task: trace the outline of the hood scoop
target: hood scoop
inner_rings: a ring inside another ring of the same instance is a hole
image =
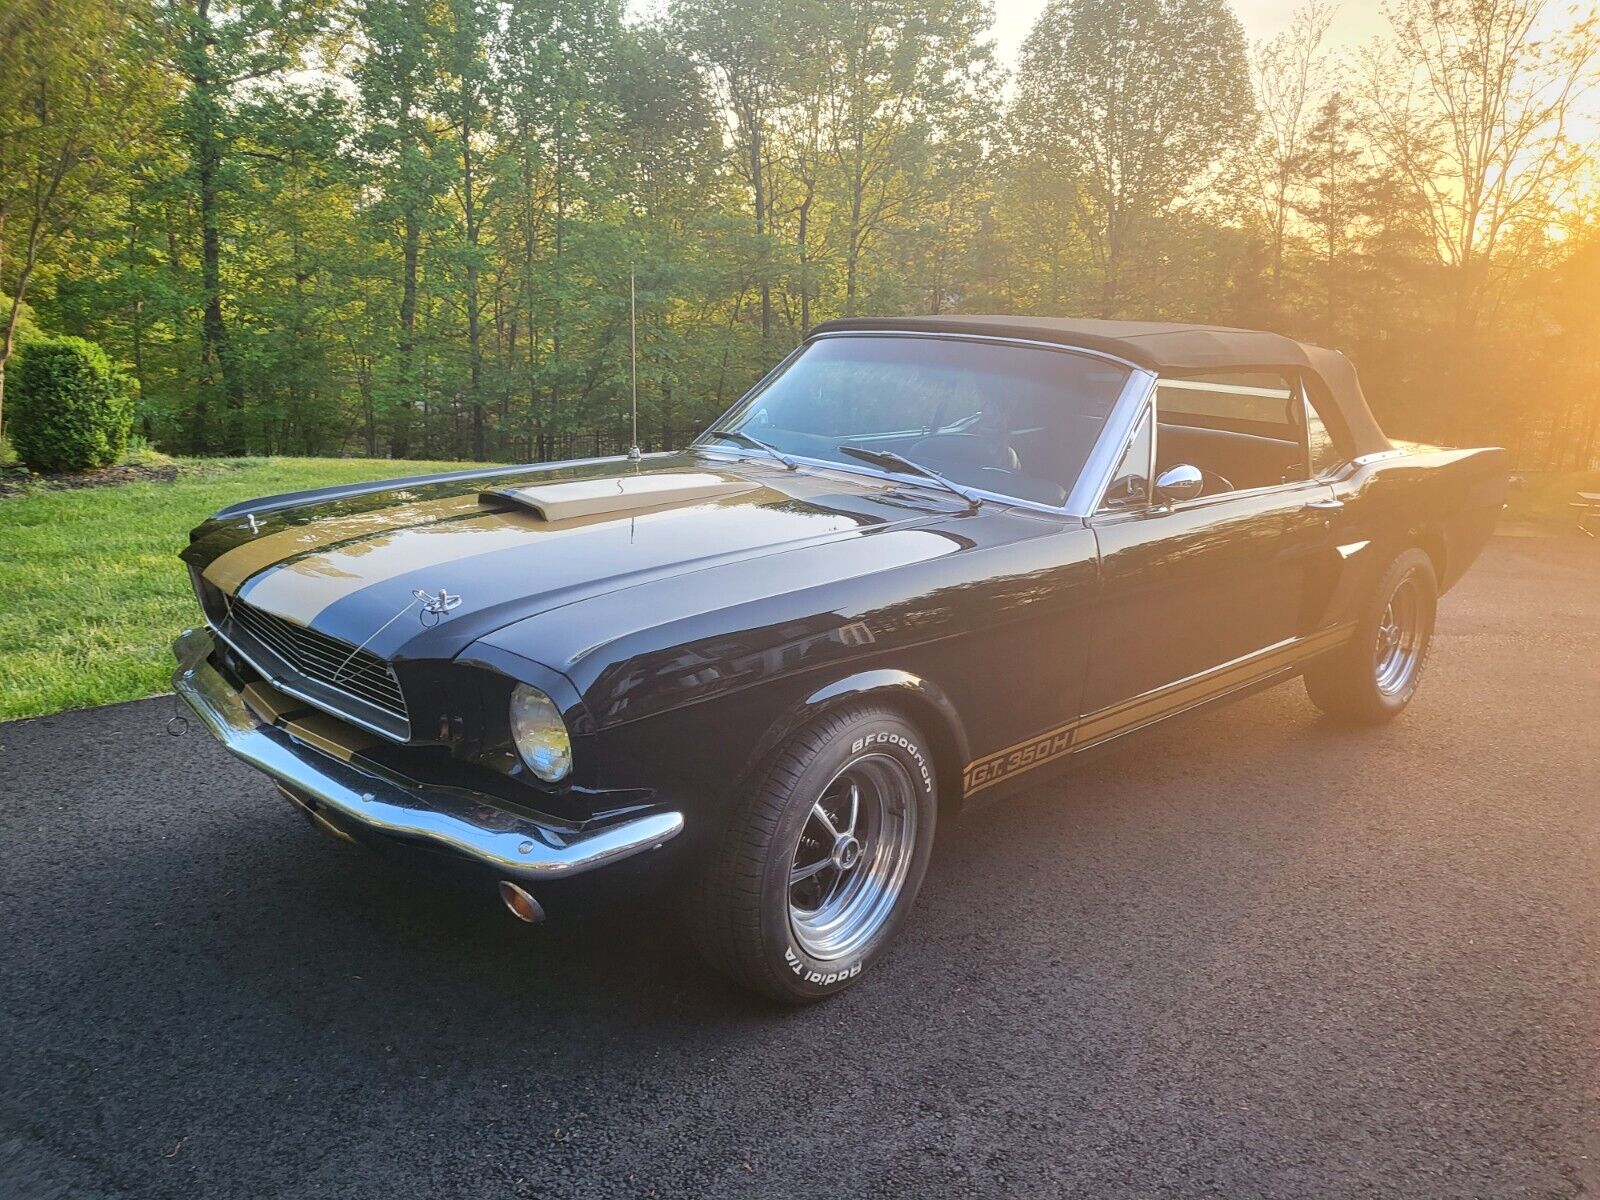
[[[651,509],[677,504],[732,496],[756,490],[760,485],[705,473],[662,473],[488,490],[480,493],[480,503],[502,505],[508,502],[549,522]]]

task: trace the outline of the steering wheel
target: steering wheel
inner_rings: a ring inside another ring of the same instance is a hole
[[[912,460],[925,459],[932,464],[947,465],[957,468],[990,469],[1013,472],[1020,469],[1020,461],[1014,449],[1007,443],[996,438],[973,433],[937,433],[923,437],[909,447],[906,453]]]
[[[1219,474],[1202,467],[1198,468],[1202,476],[1203,488],[1202,495],[1211,495],[1236,490],[1233,483]]]

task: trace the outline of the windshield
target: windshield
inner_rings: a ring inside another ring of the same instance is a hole
[[[1122,366],[1082,354],[1020,345],[909,336],[847,336],[822,338],[810,345],[781,373],[749,397],[701,440],[710,445],[720,430],[743,436],[727,445],[762,443],[780,453],[859,467],[862,461],[841,448],[892,452],[960,484],[1001,495],[1054,506],[1063,504],[1130,372]]]

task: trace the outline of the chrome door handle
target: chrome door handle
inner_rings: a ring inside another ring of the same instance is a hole
[[[1307,502],[1304,506],[1305,510],[1331,513],[1343,510],[1345,506],[1343,501],[1336,499],[1320,499]]]

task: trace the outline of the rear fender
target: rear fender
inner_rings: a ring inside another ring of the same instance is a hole
[[[1338,532],[1343,558],[1327,611],[1330,619],[1347,616],[1359,607],[1389,562],[1403,549],[1415,545],[1428,553],[1434,564],[1442,595],[1459,580],[1487,543],[1501,514],[1507,488],[1506,451],[1496,448],[1458,450],[1411,446],[1358,464],[1351,473],[1332,482],[1335,496],[1346,503],[1346,518]]]

